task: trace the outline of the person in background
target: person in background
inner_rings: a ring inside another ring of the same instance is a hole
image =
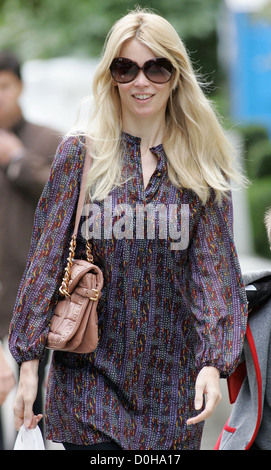
[[[23,87],[20,64],[16,56],[9,52],[3,50],[0,54],[0,248],[0,340],[3,340],[0,344],[0,406],[4,403],[9,392],[13,387],[16,380],[4,348],[4,343],[6,339],[19,285],[25,266],[28,254],[36,205],[49,174],[53,156],[59,142],[59,134],[54,130],[28,122],[23,115],[19,102]],[[40,406],[40,392],[37,399],[37,406]],[[43,367],[40,373],[43,377]],[[0,448],[4,445],[0,443]]]
[[[230,401],[233,406],[230,416],[222,430],[215,446],[214,450],[271,450],[271,346],[271,269],[252,271],[243,274],[245,283],[248,303],[248,323],[241,360],[237,368],[228,379],[228,385]],[[264,221],[269,245],[271,250],[271,207],[266,213]]]

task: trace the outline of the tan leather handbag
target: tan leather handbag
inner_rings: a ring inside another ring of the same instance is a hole
[[[61,297],[56,306],[53,316],[51,320],[47,343],[47,348],[55,350],[66,351],[77,353],[89,353],[94,351],[98,344],[98,328],[97,305],[103,285],[103,274],[99,267],[94,264],[91,247],[88,241],[86,243],[86,260],[78,259],[74,259],[76,246],[76,242],[79,224],[85,198],[85,187],[86,177],[90,164],[91,159],[87,151],[84,167],[74,229],[70,244],[68,260],[63,279],[62,284],[59,290]]]

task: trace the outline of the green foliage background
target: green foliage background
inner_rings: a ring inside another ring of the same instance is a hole
[[[127,0],[78,0],[74,1],[62,0],[0,0],[0,40],[1,48],[12,49],[24,60],[70,55],[94,57],[99,56],[107,33],[114,22],[138,4],[142,7],[150,7],[171,22],[192,53],[192,57],[199,67],[203,67],[202,72],[209,74],[218,71],[216,55],[216,17],[221,0],[153,0],[136,2]]]

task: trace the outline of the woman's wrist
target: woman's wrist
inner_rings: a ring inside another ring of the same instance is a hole
[[[38,359],[32,359],[34,360],[27,361],[22,363],[20,369],[21,373],[38,373],[39,361]]]

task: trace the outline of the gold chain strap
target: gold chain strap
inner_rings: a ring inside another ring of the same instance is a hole
[[[60,294],[61,294],[66,297],[70,297],[68,290],[69,283],[71,274],[71,269],[73,261],[74,255],[75,257],[76,239],[76,235],[73,235],[70,243],[69,252],[69,256],[67,259],[67,265],[64,272],[64,275],[61,286],[59,289]]]
[[[71,274],[71,268],[73,263],[74,255],[75,257],[76,241],[76,235],[73,235],[70,243],[69,252],[69,256],[67,259],[67,265],[64,272],[64,275],[61,286],[59,289],[60,294],[66,297],[70,297],[70,295],[68,291]],[[91,263],[93,263],[93,256],[91,250],[91,246],[88,240],[86,243],[86,251],[87,261]]]
[[[88,240],[87,239],[86,245],[86,249],[87,261],[91,263],[95,262],[94,261],[91,249],[91,246]]]

